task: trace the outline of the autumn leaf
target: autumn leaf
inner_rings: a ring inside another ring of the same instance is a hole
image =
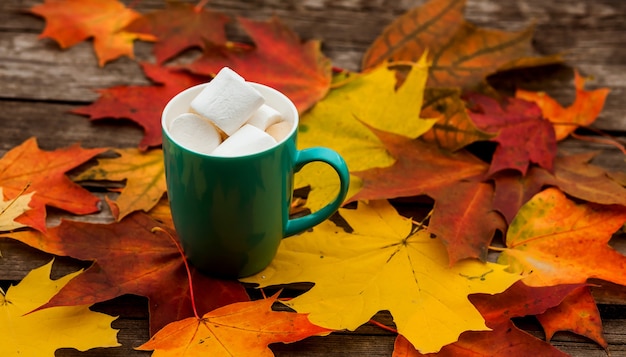
[[[304,114],[300,122],[298,137],[298,145],[299,149],[317,146],[324,146],[334,149],[343,157],[351,171],[360,171],[375,167],[383,167],[391,165],[394,161],[384,144],[362,123],[387,131],[395,132],[409,139],[418,137],[431,128],[435,120],[423,119],[419,117],[427,67],[423,60],[413,66],[404,82],[397,88],[395,71],[381,67],[348,80],[344,85],[330,91],[328,95],[308,112]],[[317,210],[335,197],[338,186],[335,172],[321,165],[312,164],[304,167],[300,174],[296,176],[296,187],[312,186],[306,206],[313,210]],[[351,182],[352,194],[356,193],[359,183]]]
[[[501,213],[505,219],[507,223],[511,222],[521,207],[533,197],[534,195],[542,190],[546,184],[546,177],[552,175],[548,172],[538,167],[531,167],[525,175],[515,171],[502,171],[491,176],[495,187],[492,205],[493,209]],[[555,166],[558,159],[558,157],[555,161]]]
[[[363,69],[369,69],[385,62],[416,61],[427,51],[432,64],[430,68],[428,87],[456,87],[469,88],[478,84],[488,76],[503,68],[510,69],[512,63],[521,66],[541,65],[561,60],[557,57],[549,58],[533,57],[531,42],[533,34],[533,27],[517,32],[507,32],[499,30],[482,28],[466,21],[462,18],[466,0],[431,0],[395,19],[371,45],[363,57],[362,64]]]
[[[509,266],[509,271],[521,274],[528,286],[546,286],[559,284],[582,283],[589,278],[597,278],[626,286],[626,257],[611,248],[608,243],[613,233],[622,227],[626,221],[626,207],[617,205],[605,206],[589,203],[578,204],[570,200],[557,188],[549,188],[536,195],[521,208],[509,227],[506,237],[506,248],[498,258],[498,262]]]
[[[0,339],[0,356],[54,356],[57,349],[62,348],[74,348],[80,351],[84,351],[98,347],[110,347],[121,346],[117,341],[117,330],[111,329],[111,324],[116,318],[90,310],[88,305],[68,307],[57,307],[29,313],[49,299],[80,272],[72,273],[53,281],[49,278],[52,266],[52,261],[47,264],[28,273],[18,285],[9,287],[5,295],[0,289],[0,325],[3,329]]]
[[[272,311],[271,307],[277,300],[277,294],[272,297],[255,301],[234,303],[207,313],[201,318],[192,317],[171,323],[155,334],[152,338],[137,349],[150,351],[154,350],[153,356],[224,356],[274,356],[268,345],[272,343],[289,343],[298,341],[311,336],[322,336],[327,335],[332,331],[314,325],[309,322],[305,314]]]
[[[597,152],[584,152],[579,154],[558,156],[555,162],[553,175],[548,175],[543,171],[537,175],[542,174],[543,181],[547,184],[557,186],[563,191],[572,196],[591,202],[608,205],[615,204],[626,206],[626,189],[619,183],[614,180],[610,173],[603,168],[590,163],[591,159],[596,156]]]
[[[388,150],[397,160],[393,165],[385,168],[375,168],[363,171],[351,173],[361,179],[362,188],[347,201],[369,200],[427,195],[435,200],[430,229],[448,246],[451,265],[458,260],[470,257],[477,257],[484,259],[488,245],[497,229],[502,230],[504,225],[500,218],[494,213],[490,203],[491,189],[486,186],[476,186],[476,181],[486,173],[488,165],[466,151],[447,152],[434,145],[388,133],[371,128],[370,130],[384,143]],[[463,200],[468,206],[460,205],[456,200]],[[474,183],[463,184],[466,181]]]
[[[119,221],[132,212],[140,210],[147,212],[155,206],[166,191],[165,174],[162,149],[156,149],[145,152],[134,149],[114,149],[121,156],[114,158],[107,158],[99,159],[97,165],[90,168],[73,179],[77,181],[90,180],[102,180],[119,181],[126,180],[126,184],[120,195],[114,202],[110,202],[111,209],[115,218]]]
[[[301,41],[297,34],[276,17],[266,21],[255,21],[238,16],[237,21],[251,38],[254,43],[253,47],[245,46],[241,44],[228,44],[224,46],[214,45],[207,47],[202,57],[197,59],[186,67],[197,73],[205,75],[214,75],[223,67],[230,67],[249,81],[265,84],[282,92],[293,101],[300,113],[304,112],[325,96],[329,90],[331,79],[331,61],[323,55],[320,49],[320,42],[315,40]]]
[[[85,272],[70,281],[64,288],[42,307],[83,305],[109,300],[125,294],[134,294],[148,297],[150,312],[150,332],[154,333],[170,322],[193,316],[190,300],[187,276],[183,261],[175,244],[166,235],[151,232],[154,227],[159,227],[174,235],[172,228],[163,225],[141,212],[135,212],[119,222],[108,224],[96,224],[80,222],[64,221],[57,227],[50,228],[46,234],[30,231],[9,233],[2,236],[18,240],[33,247],[55,255],[72,257],[95,262]],[[192,269],[193,283],[197,294],[203,298],[197,300],[199,312],[203,313],[230,303],[248,300],[247,294],[241,285],[233,281],[224,281],[210,278]]]
[[[531,355],[544,356],[564,357],[568,355],[560,351],[545,341],[539,339],[516,327],[511,320],[512,318],[536,315],[544,312],[548,309],[558,305],[566,298],[568,294],[581,286],[581,284],[560,285],[549,287],[531,288],[518,281],[502,293],[493,295],[483,294],[473,294],[468,297],[484,317],[487,325],[492,331],[468,331],[461,334],[459,341],[443,347],[437,354],[421,354],[401,335],[395,341],[393,357],[418,357],[422,356],[443,357],[472,356],[507,357],[516,356],[522,357]]]
[[[63,48],[68,48],[93,36],[94,42],[94,47],[100,66],[104,66],[107,62],[125,55],[134,59],[133,48],[133,40],[138,39],[152,41],[154,36],[124,31],[124,27],[132,21],[140,17],[141,15],[123,4],[116,0],[46,0],[42,4],[31,7],[29,11],[46,19],[46,26],[39,38],[52,38]]]
[[[29,207],[29,203],[32,198],[34,191],[27,194],[18,196],[11,200],[5,201],[3,199],[3,188],[0,186],[0,232],[12,230],[26,226],[24,224],[16,222],[15,219],[31,208]]]
[[[571,155],[560,155],[555,158],[553,173],[539,167],[531,167],[524,177],[520,174],[507,171],[498,173],[492,176],[495,184],[495,193],[493,207],[504,215],[507,222],[511,222],[520,207],[529,200],[545,186],[556,186],[566,193],[574,197],[591,202],[607,205],[616,204],[626,206],[626,189],[618,182],[614,180],[612,173],[598,166],[588,163],[597,153],[589,152]]]
[[[594,299],[588,286],[582,286],[573,291],[558,305],[537,316],[538,320],[544,329],[547,341],[550,341],[557,331],[570,331],[589,338],[597,343],[606,350],[608,347],[608,343],[605,339],[602,332],[603,330],[601,318],[598,308]]]
[[[550,122],[544,119],[538,107],[528,102],[513,98],[506,98],[500,103],[495,99],[482,95],[474,94],[468,96],[470,110],[469,114],[473,122],[483,131],[498,134],[491,141],[497,142],[498,145],[493,155],[489,172],[491,174],[506,169],[513,169],[525,174],[531,161],[535,163],[549,171],[553,169],[553,163],[557,148],[554,130]]]
[[[153,36],[157,39],[153,49],[158,65],[193,47],[205,48],[207,42],[214,44],[224,45],[226,41],[225,26],[231,19],[227,16],[218,12],[207,10],[197,5],[187,3],[168,1],[165,8],[148,13],[133,20],[124,30],[134,33]]]
[[[207,77],[192,75],[186,72],[143,62],[142,67],[146,76],[156,83],[150,86],[118,86],[98,90],[100,97],[92,104],[72,110],[73,113],[89,116],[93,120],[112,118],[117,119],[130,119],[141,126],[145,133],[139,145],[139,150],[146,150],[150,147],[161,145],[162,141],[161,134],[161,118],[162,110],[170,99],[180,92],[192,86],[209,81]]]
[[[446,187],[442,189],[432,191],[430,195],[436,198],[434,205],[432,218],[429,223],[429,228],[431,232],[439,237],[444,243],[448,252],[450,266],[455,265],[458,261],[468,258],[476,258],[486,262],[489,246],[497,230],[505,232],[507,226],[501,215],[494,210],[492,205],[494,192],[492,184],[479,182],[460,182],[451,187]]]
[[[462,181],[484,175],[488,169],[488,165],[468,152],[463,150],[452,153],[441,149],[434,145],[370,128],[371,134],[378,138],[384,145],[388,151],[397,160],[391,166],[364,170],[358,168],[351,168],[353,174],[362,180],[362,189],[355,195],[351,197],[349,201],[404,197],[428,194],[444,187],[450,187]]]
[[[585,79],[576,70],[574,80],[576,92],[575,100],[573,104],[567,107],[563,107],[554,99],[544,92],[534,92],[518,89],[515,94],[515,97],[536,103],[541,109],[544,117],[553,123],[557,141],[563,140],[580,126],[588,126],[594,122],[602,110],[607,96],[609,93],[609,89],[605,88],[588,91],[584,90]]]
[[[93,213],[98,211],[99,198],[72,182],[64,173],[86,162],[107,149],[83,149],[77,144],[67,148],[63,148],[52,151],[44,151],[39,148],[35,138],[31,138],[7,152],[0,160],[0,185],[3,189],[4,199],[12,200],[21,195],[33,192],[29,205],[32,209],[23,213],[16,221],[41,231],[46,231],[46,204],[79,215]]]
[[[298,312],[310,314],[309,319],[314,324],[332,329],[355,329],[367,321],[378,311],[389,310],[400,333],[405,336],[416,348],[424,353],[437,351],[445,345],[455,341],[464,330],[488,330],[481,316],[467,300],[467,294],[482,292],[491,294],[503,291],[519,278],[504,272],[505,266],[467,259],[450,268],[445,248],[440,240],[431,238],[425,229],[415,230],[410,219],[400,216],[387,201],[373,201],[368,205],[360,202],[356,210],[340,209],[340,213],[352,229],[352,234],[328,221],[297,237],[284,239],[281,243],[276,257],[267,269],[242,281],[259,284],[261,287],[299,282],[311,282],[315,284],[310,290],[284,303]]]
[[[430,131],[426,132],[420,138],[426,142],[433,143],[444,149],[451,151],[456,151],[472,143],[479,141],[485,141],[490,139],[495,135],[480,131],[472,121],[466,109],[466,103],[461,97],[461,90],[458,88],[427,88],[424,93],[424,103],[421,114],[422,117],[439,118]]]

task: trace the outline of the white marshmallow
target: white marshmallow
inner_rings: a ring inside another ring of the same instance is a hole
[[[270,126],[282,120],[281,114],[275,109],[266,104],[264,104],[248,119],[247,123],[256,127],[262,130],[266,130]]]
[[[263,151],[277,144],[276,141],[267,133],[249,124],[246,124],[223,142],[210,154],[214,156],[231,157],[248,155]]]
[[[278,142],[282,141],[292,130],[293,124],[287,121],[281,121],[277,123],[270,126],[266,129],[266,133],[267,133],[271,136]]]
[[[262,95],[239,75],[225,66],[191,102],[190,106],[192,110],[207,119],[212,121],[217,127],[228,135],[233,135],[260,106],[265,103]]]
[[[221,138],[219,133],[215,127],[208,121],[193,113],[183,113],[175,118],[169,125],[169,132],[172,138],[182,146],[188,149],[199,153],[210,154],[221,142]]]

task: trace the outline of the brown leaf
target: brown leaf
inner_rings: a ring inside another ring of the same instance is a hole
[[[174,243],[165,234],[152,232],[153,227],[160,227],[174,235],[173,229],[163,225],[141,212],[136,212],[117,223],[101,224],[67,221],[62,221],[60,226],[51,228],[44,234],[32,231],[8,233],[2,236],[18,240],[33,247],[55,255],[66,256],[94,262],[86,271],[70,281],[61,291],[42,307],[85,305],[108,300],[126,294],[133,294],[149,297],[150,321],[150,332],[154,333],[170,322],[193,316],[190,300],[188,281],[182,258]],[[233,302],[249,300],[245,291],[239,282],[213,279],[192,269],[192,275],[197,306],[201,314]]]
[[[432,64],[428,83],[428,87],[454,87],[471,88],[483,81],[486,77],[502,68],[510,69],[512,65],[537,65],[559,61],[558,57],[520,61],[533,55],[531,43],[533,32],[533,27],[517,32],[507,32],[499,30],[481,28],[468,22],[463,17],[465,0],[431,0],[420,7],[414,8],[390,24],[374,42],[365,54],[362,63],[364,69],[372,68],[386,61],[417,61],[427,50]]]

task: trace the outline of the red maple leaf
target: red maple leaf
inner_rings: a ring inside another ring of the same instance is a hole
[[[146,63],[142,63],[142,67],[147,77],[157,84],[149,86],[119,86],[98,90],[100,97],[92,104],[72,110],[75,113],[89,116],[93,120],[109,118],[120,119],[130,119],[140,125],[144,130],[144,136],[138,146],[142,150],[162,144],[161,129],[161,114],[164,107],[171,98],[183,90],[201,83],[207,82],[210,78],[190,74],[186,72],[169,68]]]
[[[550,171],[552,170],[557,147],[554,129],[551,123],[542,117],[541,111],[536,104],[513,98],[507,98],[500,102],[495,99],[479,94],[471,94],[466,97],[469,104],[469,115],[478,128],[486,132],[497,133],[495,137],[489,140],[499,143],[494,153],[489,171],[489,175],[505,169],[513,169],[525,174],[530,163],[533,162]]]
[[[100,199],[71,181],[65,174],[69,170],[73,169],[89,160],[95,156],[107,150],[106,148],[90,149],[83,149],[77,144],[70,147],[49,151],[40,151],[36,138],[31,138],[20,145],[10,150],[0,160],[0,185],[4,192],[4,199],[11,200],[24,193],[35,192],[29,204],[31,208],[15,220],[41,231],[45,231],[46,205],[56,207],[75,214],[87,214],[97,212]]]
[[[155,226],[174,234],[173,230],[153,219],[142,211],[128,216],[120,222],[108,224],[96,224],[80,222],[64,221],[57,227],[50,228],[45,234],[33,231],[25,231],[6,234],[6,236],[20,241],[33,247],[55,255],[68,256],[83,260],[95,261],[87,270],[73,279],[56,295],[42,307],[85,305],[105,301],[126,294],[133,294],[149,297],[150,323],[150,332],[154,333],[170,322],[193,316],[188,280],[183,260],[176,246],[171,239],[161,232],[152,232]],[[203,275],[192,269],[192,277],[198,312],[203,314],[214,309],[231,303],[249,300],[244,288],[236,281],[217,280]]]
[[[165,9],[154,11],[136,19],[124,29],[134,33],[154,35],[157,39],[153,49],[158,64],[160,64],[174,57],[187,49],[194,47],[205,48],[207,43],[222,45],[226,44],[225,26],[231,19],[227,16],[221,13],[208,10],[193,4],[169,1]]]
[[[536,338],[528,333],[521,330],[514,325],[511,318],[540,314],[551,308],[560,304],[570,292],[582,286],[582,284],[559,285],[548,287],[531,288],[518,281],[503,293],[494,295],[482,294],[474,294],[467,296],[485,318],[485,323],[493,331],[467,331],[462,334],[457,342],[443,347],[437,354],[421,354],[417,351],[401,335],[397,338],[394,350],[394,357],[413,357],[424,356],[441,357],[471,356],[517,357],[536,355],[541,356],[565,357],[567,355],[546,342]]]
[[[205,51],[204,55],[189,65],[188,68],[196,73],[208,75],[214,75],[223,67],[228,66],[243,76],[246,80],[261,83],[277,89],[289,97],[295,104],[301,114],[326,95],[329,89],[331,80],[331,61],[321,53],[319,41],[312,40],[304,42],[289,28],[276,17],[266,22],[255,21],[239,17],[238,21],[254,42],[254,47],[238,44],[231,44],[227,46],[212,46]]]

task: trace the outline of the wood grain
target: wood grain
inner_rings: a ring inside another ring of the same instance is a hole
[[[91,42],[84,42],[63,51],[51,39],[39,39],[38,35],[44,27],[44,20],[25,12],[29,7],[42,2],[37,0],[2,0],[0,4],[0,133],[0,156],[32,136],[37,137],[41,148],[51,150],[79,142],[85,147],[134,147],[142,137],[141,129],[129,121],[108,120],[93,122],[68,111],[98,99],[95,89],[121,85],[149,85],[137,61],[153,61],[150,43],[136,42],[135,59],[123,58],[98,68]],[[492,78],[492,82],[506,87],[514,79],[526,89],[544,88],[564,104],[571,103],[574,93],[571,68],[578,68],[582,74],[594,78],[587,83],[589,88],[609,87],[611,91],[604,110],[594,126],[626,141],[626,17],[626,1],[620,0],[467,0],[466,12],[468,20],[482,26],[508,30],[518,30],[530,25],[535,25],[534,46],[538,54],[562,53],[567,65],[506,74]],[[322,41],[322,49],[336,67],[359,71],[362,54],[388,24],[405,11],[424,2],[404,0],[211,0],[210,7],[230,15],[264,20],[276,15],[305,40],[316,39]],[[355,331],[336,333],[324,338],[311,338],[290,345],[278,344],[270,346],[277,356],[392,356],[394,337],[391,333],[367,324]],[[124,347],[112,349],[97,349],[83,353],[70,349],[58,351],[57,356],[149,356],[151,353],[132,350],[148,339],[147,299],[140,297],[127,295],[93,306],[94,310],[121,316],[112,326],[120,329],[119,338]],[[606,288],[594,288],[594,296],[598,300],[612,356],[626,356],[626,288],[606,284]],[[21,279],[29,270],[46,263],[54,257],[18,242],[2,239],[0,243],[0,287],[5,288]],[[614,147],[568,139],[559,147],[570,152],[601,150],[594,163],[610,169],[626,171],[625,155]],[[606,352],[587,339],[561,331],[553,339],[552,344],[574,356],[606,356]],[[55,277],[89,266],[90,262],[82,262],[68,257],[56,257],[53,273]],[[126,1],[142,13],[163,8],[163,0]],[[250,42],[247,36],[234,20],[227,29],[231,40]],[[515,321],[532,335],[543,337],[541,329],[532,318]],[[106,209],[99,214],[74,218],[94,222],[109,222],[112,216]],[[611,245],[626,254],[625,237],[616,235]],[[384,311],[375,316],[376,320],[388,325],[393,325],[392,317]],[[51,209],[49,223],[54,224],[67,214]],[[182,59],[188,60],[199,54],[190,50]],[[104,189],[93,188],[100,197],[105,196]]]

